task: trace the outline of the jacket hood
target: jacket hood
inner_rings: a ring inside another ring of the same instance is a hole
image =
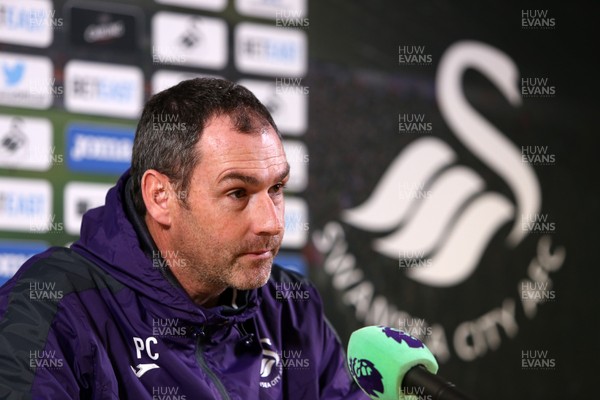
[[[160,254],[146,227],[144,220],[134,211],[129,169],[120,178],[115,187],[111,188],[106,197],[105,205],[88,211],[83,216],[80,239],[71,246],[72,249],[96,263],[113,277],[136,292],[146,300],[156,303],[156,309],[165,309],[168,316],[181,318],[195,324],[220,324],[227,325],[242,322],[252,317],[258,308],[261,289],[246,291],[238,291],[229,288],[221,295],[222,299],[235,299],[235,305],[220,305],[210,308],[206,308],[196,305],[179,284],[168,268],[160,267],[167,265],[162,259],[156,262]]]

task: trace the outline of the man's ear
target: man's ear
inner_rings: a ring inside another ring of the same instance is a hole
[[[148,215],[161,225],[171,226],[171,210],[173,198],[170,194],[170,182],[167,176],[153,169],[148,169],[143,175],[141,181],[141,190],[144,202]]]

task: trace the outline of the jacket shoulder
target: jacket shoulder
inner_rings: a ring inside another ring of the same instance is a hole
[[[17,297],[26,297],[30,300],[50,300],[59,301],[66,295],[95,288],[108,288],[114,290],[119,290],[123,286],[96,264],[69,248],[54,247],[29,259],[17,272],[0,290],[0,294],[4,304],[0,304],[0,313],[9,302]]]
[[[64,384],[60,389],[66,391],[67,383],[73,383],[76,371],[83,372],[82,363],[76,369],[71,362],[76,350],[79,357],[91,359],[93,352],[92,344],[86,337],[85,325],[80,318],[78,306],[64,300],[68,296],[77,302],[77,293],[87,290],[113,285],[101,268],[70,249],[62,248],[51,248],[46,251],[29,259],[0,290],[0,381],[0,397],[4,398],[2,388],[10,388],[12,393],[30,394],[34,390],[60,382]],[[31,368],[32,363],[36,365],[46,363],[56,366],[52,373],[53,378],[46,372],[51,369]],[[78,389],[71,387],[73,393]]]

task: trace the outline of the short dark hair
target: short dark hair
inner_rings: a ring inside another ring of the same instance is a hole
[[[131,173],[133,181],[133,198],[136,210],[141,215],[145,215],[146,209],[141,192],[141,179],[147,169],[154,169],[168,177],[177,191],[184,192],[188,190],[193,171],[201,156],[194,147],[200,139],[204,128],[210,119],[224,114],[231,118],[234,128],[241,133],[255,133],[269,125],[281,136],[273,119],[266,107],[245,87],[226,80],[214,78],[196,78],[184,81],[151,97],[145,106],[138,124],[133,146]],[[186,196],[178,196],[184,206],[187,206]]]

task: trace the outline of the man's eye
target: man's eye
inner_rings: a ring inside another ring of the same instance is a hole
[[[238,190],[233,191],[229,193],[228,192],[228,196],[233,198],[236,199],[242,199],[246,194],[245,190],[240,189]]]
[[[273,193],[279,193],[283,192],[283,189],[285,189],[286,185],[282,183],[279,183],[275,185],[271,188],[271,190]]]

